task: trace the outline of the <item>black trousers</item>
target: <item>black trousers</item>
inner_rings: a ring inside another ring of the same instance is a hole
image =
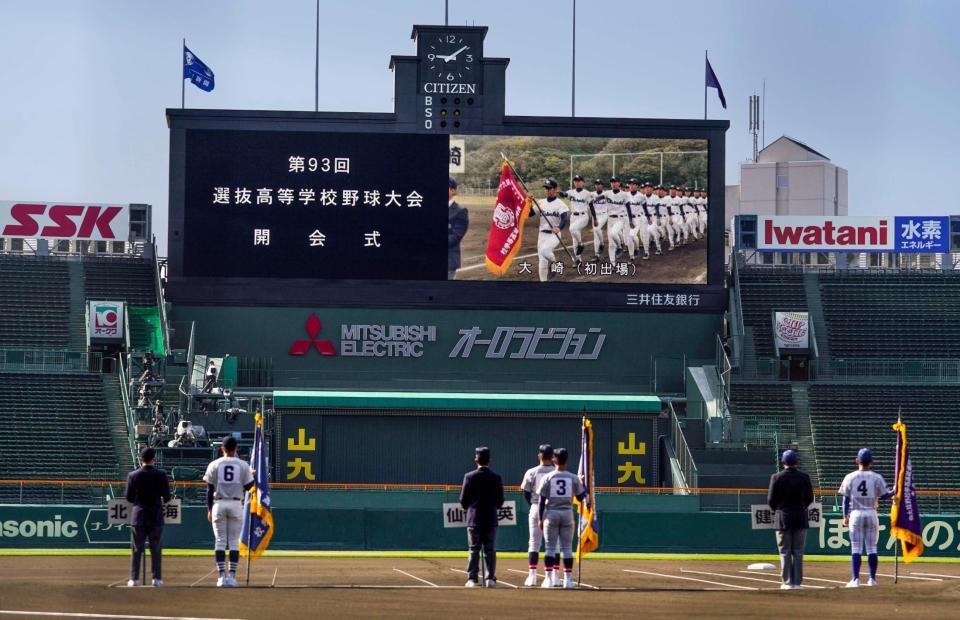
[[[469,550],[468,579],[478,582],[481,546],[484,553],[487,572],[487,579],[495,580],[496,560],[495,542],[497,527],[493,526],[482,528],[468,527],[467,530]]]
[[[154,525],[152,526],[133,526],[132,552],[130,578],[135,581],[139,579],[141,559],[144,552],[144,544],[147,539],[150,543],[152,575],[154,579],[162,579],[161,569],[162,555],[162,525]]]

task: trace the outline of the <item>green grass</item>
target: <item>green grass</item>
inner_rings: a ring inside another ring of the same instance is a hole
[[[466,551],[316,551],[270,550],[263,555],[275,558],[390,558],[424,559],[464,559]],[[736,561],[749,562],[756,561],[779,562],[778,556],[771,554],[740,554],[638,553],[591,553],[584,557],[585,561],[592,559],[605,560],[662,561]],[[126,557],[130,555],[128,549],[0,549],[0,557],[65,556],[103,556]],[[213,551],[205,549],[164,549],[164,556],[185,557],[209,557]],[[804,555],[806,561],[839,562],[849,562],[849,555]],[[915,563],[960,564],[960,558],[950,557],[921,557]],[[525,559],[528,554],[519,552],[499,552],[498,557],[506,559]],[[880,562],[893,563],[893,557],[881,555]]]

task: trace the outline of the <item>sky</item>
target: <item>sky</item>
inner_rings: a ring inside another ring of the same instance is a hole
[[[660,118],[703,118],[703,50],[708,49],[729,107],[724,111],[711,90],[710,118],[731,120],[727,140],[727,184],[739,183],[739,164],[751,157],[747,101],[766,82],[766,141],[787,134],[809,144],[849,171],[849,214],[960,214],[952,202],[960,141],[960,37],[956,36],[960,2],[869,0],[581,0],[577,9],[577,116]],[[181,105],[181,39],[216,73],[216,89],[209,94],[187,84],[186,107],[258,110],[313,110],[315,0],[0,0],[0,199],[153,204],[154,232],[165,255],[169,136],[164,110]],[[443,24],[444,0],[321,0],[319,109],[330,111],[391,112],[394,77],[388,68],[390,54],[413,55],[412,24]],[[488,25],[485,54],[508,58],[506,114],[512,115],[570,115],[571,0],[449,0],[450,24]]]

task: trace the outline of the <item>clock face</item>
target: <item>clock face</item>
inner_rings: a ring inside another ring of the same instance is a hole
[[[425,50],[426,70],[431,79],[443,82],[477,82],[478,48],[472,39],[452,32],[432,36],[426,41]]]

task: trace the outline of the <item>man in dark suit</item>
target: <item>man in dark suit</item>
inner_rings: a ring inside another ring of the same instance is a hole
[[[460,206],[455,200],[458,187],[457,181],[453,177],[449,177],[448,196],[448,279],[453,279],[457,270],[461,265],[461,259],[460,244],[467,231],[469,224],[468,210]]]
[[[782,589],[800,589],[802,581],[802,559],[806,537],[806,532],[809,527],[807,507],[814,501],[813,489],[809,476],[796,468],[799,460],[796,450],[786,450],[781,457],[784,470],[771,476],[768,495],[768,504],[775,513],[774,521],[778,546],[781,560]]]
[[[130,579],[127,586],[135,586],[139,577],[140,565],[145,540],[149,540],[151,549],[152,585],[158,587],[163,585],[161,570],[162,534],[164,519],[164,504],[170,501],[171,495],[169,480],[165,471],[154,467],[155,449],[147,447],[142,450],[140,456],[142,467],[130,473],[127,480],[126,500],[132,504],[132,520],[133,534]]]
[[[466,587],[477,587],[481,545],[485,555],[487,574],[486,587],[496,587],[496,579],[495,575],[496,563],[495,540],[498,523],[498,511],[504,503],[504,491],[501,476],[489,469],[490,451],[488,447],[478,447],[475,451],[475,461],[477,468],[465,475],[459,500],[461,505],[467,512],[467,527],[469,551],[468,576]]]

